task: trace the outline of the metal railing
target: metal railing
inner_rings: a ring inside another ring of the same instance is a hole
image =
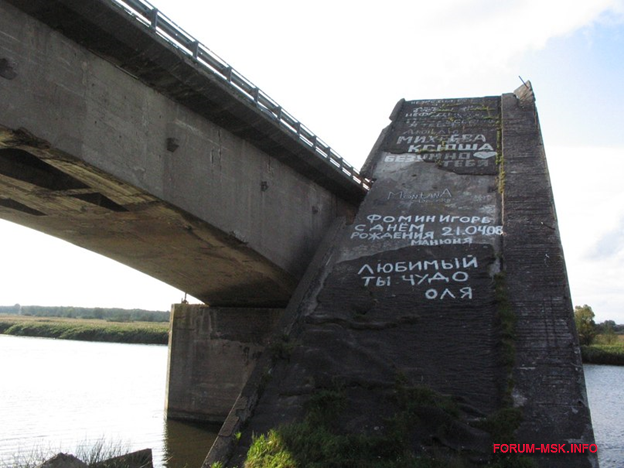
[[[202,68],[229,85],[230,89],[246,100],[275,122],[284,130],[297,137],[299,142],[310,149],[318,156],[324,159],[330,166],[339,171],[366,190],[370,189],[370,181],[361,176],[355,168],[347,162],[328,145],[250,81],[234,69],[226,62],[173,22],[145,0],[107,0],[115,5],[120,6],[125,13],[146,26],[162,38],[190,57]]]

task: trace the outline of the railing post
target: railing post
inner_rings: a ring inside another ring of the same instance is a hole
[[[233,70],[231,66],[228,66],[224,71],[227,81],[231,83],[232,77],[232,70]]]
[[[150,25],[153,30],[156,30],[158,26],[158,16],[159,12],[155,7],[151,12],[150,17]]]
[[[200,45],[199,41],[194,41],[191,46],[192,48],[193,57],[196,61],[198,59],[199,51],[199,45]]]

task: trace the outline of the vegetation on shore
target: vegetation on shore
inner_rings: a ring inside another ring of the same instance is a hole
[[[608,345],[594,344],[596,345],[581,346],[582,360],[584,364],[594,364],[617,365],[624,366],[624,344]]]
[[[91,307],[56,306],[48,306],[26,305],[15,304],[11,306],[0,306],[0,314],[45,317],[56,317],[90,319],[99,319],[117,322],[130,322],[134,321],[153,322],[169,322],[170,316],[170,312],[139,309],[129,309],[113,308]]]
[[[595,315],[591,307],[587,305],[576,306],[574,312],[575,323],[581,347],[582,359],[583,363],[590,364],[624,365],[624,335],[622,334],[624,327],[611,320],[596,324],[594,320]]]
[[[55,317],[33,317],[18,315],[0,315],[0,334],[19,336],[42,337],[72,340],[126,343],[151,344],[168,344],[169,323],[164,322],[117,322],[95,319],[82,319]]]

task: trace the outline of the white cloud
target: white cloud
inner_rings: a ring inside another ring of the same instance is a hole
[[[621,286],[621,280],[624,276],[624,187],[620,177],[624,170],[624,148],[578,147],[547,147],[546,149],[559,222],[573,298],[576,305],[588,304],[592,306],[597,315],[597,320],[612,319],[624,324],[624,290]]]

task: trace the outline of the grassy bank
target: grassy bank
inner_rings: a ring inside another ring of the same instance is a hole
[[[143,322],[126,322],[120,323],[94,319],[80,319],[49,317],[36,317],[9,315],[0,315],[0,334],[19,336],[42,337],[73,340],[126,343],[155,344],[168,344],[169,323]]]
[[[603,344],[593,344],[595,345],[581,346],[582,359],[583,363],[590,364],[624,365],[624,346],[620,344],[607,345]]]
[[[581,346],[582,359],[583,363],[590,364],[619,365],[624,365],[624,335],[610,333],[612,334],[598,334],[590,345]]]

